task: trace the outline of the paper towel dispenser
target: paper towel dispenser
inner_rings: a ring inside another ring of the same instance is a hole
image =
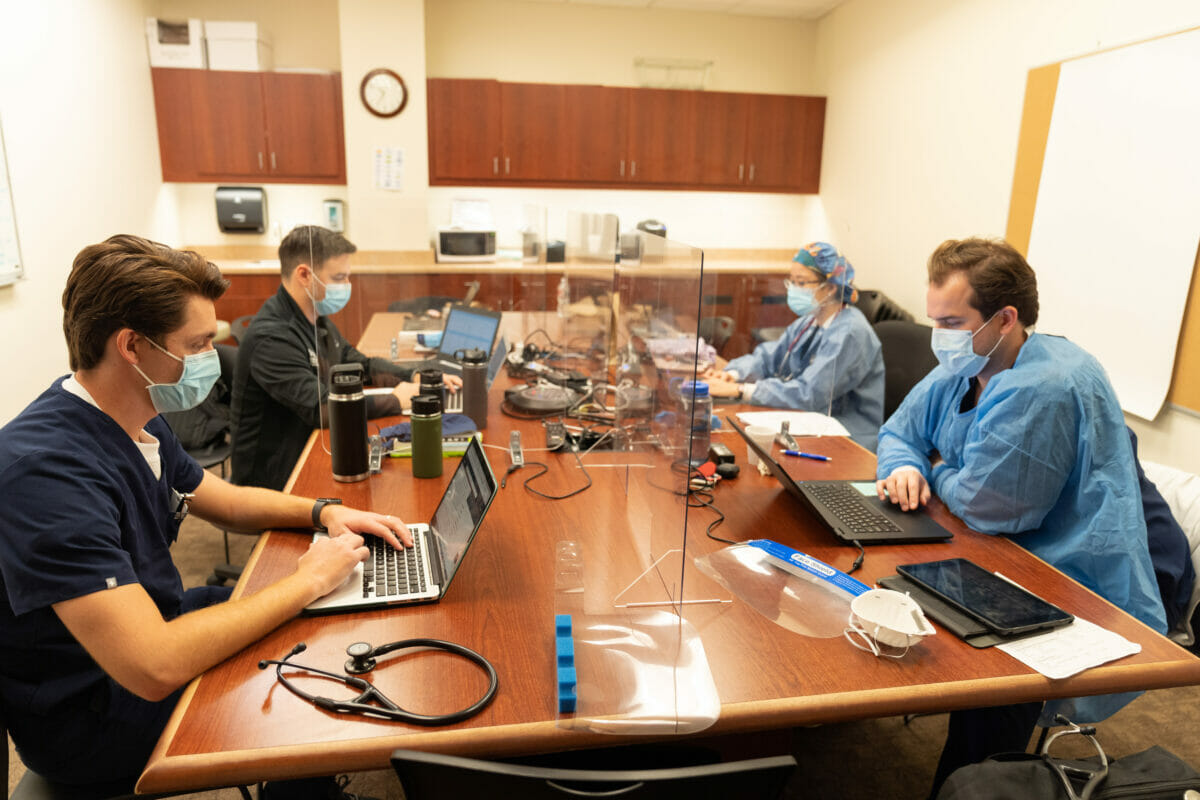
[[[220,231],[229,232],[264,233],[266,226],[266,198],[264,190],[260,187],[248,187],[218,186],[215,195],[217,218]]]

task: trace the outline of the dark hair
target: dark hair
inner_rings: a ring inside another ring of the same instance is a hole
[[[320,269],[328,259],[357,252],[357,247],[342,235],[319,226],[311,225],[302,225],[295,228],[284,237],[279,246],[279,257],[281,265],[281,275],[285,280],[290,277],[298,265],[308,264],[314,271]]]
[[[960,240],[948,240],[939,245],[931,255],[928,264],[929,283],[934,286],[941,286],[954,272],[964,272],[973,292],[969,303],[988,319],[1001,309],[1011,305],[1017,309],[1019,322],[1028,327],[1036,324],[1039,306],[1036,275],[1021,254],[1006,241],[980,238],[968,238]]]
[[[109,337],[122,328],[130,328],[157,341],[181,327],[189,299],[195,295],[216,301],[230,284],[215,266],[196,252],[178,250],[133,235],[116,235],[101,243],[85,247],[75,258],[63,295],[63,328],[68,348],[70,369],[74,371],[94,368],[101,362]]]

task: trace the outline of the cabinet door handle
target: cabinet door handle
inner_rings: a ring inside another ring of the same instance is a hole
[[[621,159],[619,167],[619,174],[622,179],[625,175],[625,159]]]
[[[743,180],[744,170],[744,164],[739,164],[738,173],[738,181],[740,182]]]
[[[630,172],[630,176],[632,177],[636,176],[636,161],[631,161],[630,163],[631,167]]]
[[[257,153],[258,163],[258,167],[261,172],[264,167],[263,153],[261,151]]]
[[[755,175],[755,165],[752,163],[749,168],[749,182],[753,183]]]
[[[506,156],[505,159],[505,173],[507,176],[510,172],[510,158]]]
[[[499,174],[499,157],[495,156],[493,159],[493,170],[494,174]]]
[[[271,170],[276,172],[277,168],[276,159],[276,154],[273,150],[270,155],[271,157]]]

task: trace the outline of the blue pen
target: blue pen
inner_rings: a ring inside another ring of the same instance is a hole
[[[824,455],[816,454],[793,450],[783,450],[784,454],[790,456],[807,458],[809,459],[827,462],[833,460],[829,457]]]

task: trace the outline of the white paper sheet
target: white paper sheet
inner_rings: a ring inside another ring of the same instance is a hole
[[[849,436],[848,430],[835,418],[816,412],[778,411],[739,412],[738,418],[745,426],[754,425],[764,425],[778,430],[782,421],[789,421],[791,436]]]
[[[1031,668],[1051,679],[1063,679],[1088,669],[1141,651],[1141,646],[1126,639],[1120,635],[1077,617],[1072,624],[1046,633],[998,645],[998,649],[1007,653]]]

